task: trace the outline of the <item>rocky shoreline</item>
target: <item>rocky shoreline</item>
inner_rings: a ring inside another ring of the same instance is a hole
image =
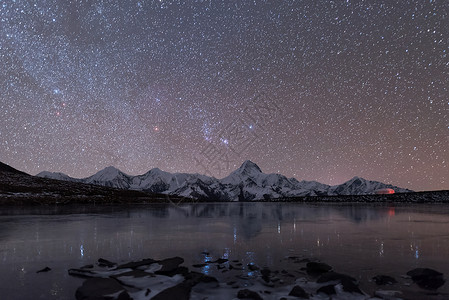
[[[372,278],[377,288],[373,293],[368,294],[359,287],[360,282],[353,276],[337,272],[329,265],[320,261],[296,257],[285,257],[291,268],[278,270],[259,266],[252,263],[245,265],[238,259],[219,258],[214,260],[208,260],[208,253],[201,253],[205,258],[204,262],[192,265],[188,268],[181,257],[174,257],[160,260],[146,259],[119,264],[101,258],[94,264],[68,270],[69,275],[86,278],[84,282],[76,291],[75,296],[77,300],[110,299],[126,300],[131,299],[138,300],[142,299],[163,300],[236,299],[337,299],[448,299],[449,295],[437,291],[445,283],[444,274],[432,269],[416,268],[397,278],[380,274]],[[404,292],[401,287],[415,287],[419,292]],[[47,267],[37,272],[47,272],[52,270]]]

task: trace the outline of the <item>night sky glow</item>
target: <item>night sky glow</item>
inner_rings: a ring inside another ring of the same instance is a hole
[[[130,1],[2,0],[0,4],[0,160],[32,175],[44,170],[62,172],[74,177],[85,177],[112,165],[131,175],[142,174],[155,167],[171,172],[209,173],[221,179],[247,159],[256,162],[265,173],[280,173],[286,176],[338,185],[356,175],[416,190],[449,189],[449,0],[371,0],[237,1]]]

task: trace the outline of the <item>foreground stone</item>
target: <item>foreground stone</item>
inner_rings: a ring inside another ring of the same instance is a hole
[[[237,295],[238,299],[246,299],[259,300],[263,300],[263,299],[257,292],[249,290],[250,289],[242,289],[244,290],[240,290]]]
[[[376,276],[372,278],[377,285],[389,285],[397,283],[396,279],[390,276],[384,275],[376,275]]]
[[[76,290],[75,296],[77,300],[91,300],[108,299],[108,296],[112,295],[116,295],[117,298],[113,298],[120,300],[130,300],[132,299],[127,292],[124,287],[115,280],[110,278],[91,278],[83,282],[81,287]]]
[[[426,268],[416,268],[406,273],[420,288],[431,290],[435,290],[444,285],[445,281],[443,277],[443,273],[441,273],[432,269]]]
[[[308,267],[301,269],[307,271],[308,276],[300,270],[282,271],[259,267],[251,263],[238,269],[233,267],[225,258],[206,262],[206,265],[215,264],[221,268],[208,268],[217,278],[199,272],[191,271],[183,265],[184,259],[180,257],[173,257],[161,260],[145,259],[139,261],[124,263],[119,265],[104,259],[99,260],[96,268],[88,268],[70,269],[68,274],[88,278],[77,290],[75,295],[77,300],[115,300],[143,299],[148,300],[171,300],[206,299],[222,300],[237,299],[320,299],[350,299],[354,300],[381,299],[396,300],[401,298],[401,292],[380,290],[374,292],[375,298],[371,298],[360,289],[357,280],[351,276],[333,271],[331,266],[324,263],[305,261]],[[421,268],[412,270],[407,273],[420,287],[434,290],[444,284],[443,274],[434,270]],[[394,278],[383,275],[378,275],[372,278],[378,284],[391,284],[396,282]],[[437,292],[426,292],[425,296],[442,296]],[[222,282],[216,279],[222,277]],[[231,261],[238,264],[238,261]]]
[[[332,270],[332,267],[324,263],[318,262],[308,262],[306,265],[306,272],[311,275],[319,275],[328,272]]]
[[[36,273],[48,272],[52,270],[50,269],[52,268],[46,267],[42,269],[37,271]]]
[[[289,296],[292,296],[304,299],[309,299],[309,296],[307,292],[301,287],[297,285],[296,286],[295,285],[291,291],[290,290]]]

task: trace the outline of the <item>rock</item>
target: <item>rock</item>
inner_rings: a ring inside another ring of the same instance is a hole
[[[343,287],[343,290],[349,293],[357,293],[363,295],[364,293],[360,290],[358,286],[354,281],[347,279],[343,279],[342,278],[341,283]]]
[[[186,278],[186,283],[188,283],[192,285],[194,290],[197,291],[212,289],[219,287],[219,282],[215,277],[209,276],[199,273],[198,273],[197,277],[191,280],[187,280],[188,277],[192,275],[190,273]]]
[[[192,286],[199,284],[204,284],[208,285],[212,287],[218,287],[219,283],[219,281],[214,277],[202,274],[202,273],[195,272],[191,272],[185,275],[185,282],[191,285]]]
[[[426,268],[417,268],[407,272],[407,273],[418,286],[424,289],[435,290],[444,285],[445,281],[443,277],[443,273],[441,273],[432,269]]]
[[[250,289],[242,289],[244,290],[239,290],[237,296],[238,299],[246,299],[259,300],[263,300],[263,299],[257,292],[249,290]]]
[[[90,269],[94,268],[94,265],[90,264],[86,265],[83,266],[79,268],[81,269]]]
[[[155,274],[157,274],[169,276],[173,276],[177,274],[181,274],[186,275],[184,274],[188,273],[188,269],[185,267],[179,267],[179,265],[183,263],[184,259],[180,257],[172,257],[174,258],[170,258],[159,261],[156,262],[162,266],[160,270],[156,271]]]
[[[116,280],[109,278],[92,278],[84,281],[81,287],[76,290],[75,296],[77,300],[95,300],[106,299],[110,298],[110,294],[119,294],[118,299],[123,300],[130,300],[132,299],[126,291]]]
[[[316,262],[308,262],[306,265],[306,272],[310,275],[319,275],[328,272],[332,270],[332,267],[324,263]]]
[[[202,268],[208,265],[205,263],[201,263],[203,264],[196,264],[192,265],[192,267],[197,268]]]
[[[247,265],[248,269],[251,271],[255,271],[260,269],[259,267],[252,263],[251,263]]]
[[[116,266],[117,264],[115,263],[102,258],[99,258],[98,261],[98,265],[101,267],[106,267],[111,268]]]
[[[325,285],[327,286],[320,287],[317,291],[317,293],[323,293],[329,295],[334,295],[336,294],[335,285]]]
[[[324,283],[332,281],[337,281],[341,282],[343,280],[347,280],[351,281],[356,282],[356,279],[348,275],[335,272],[329,272],[322,275],[317,279],[317,283]]]
[[[309,299],[309,295],[308,294],[304,289],[297,285],[295,285],[292,289],[288,295],[304,299]]]
[[[174,286],[166,289],[151,298],[151,300],[188,300],[190,299],[191,287],[190,285],[184,282]]]
[[[123,264],[118,266],[117,269],[121,269],[128,268],[135,269],[139,267],[154,264],[152,263],[157,263],[158,261],[151,259],[143,259],[143,260],[135,262],[131,262]]]
[[[222,264],[229,261],[227,260],[229,259],[218,258],[220,259],[218,259],[214,261],[208,261],[205,263],[213,263]]]
[[[363,292],[359,289],[357,284],[356,283],[356,279],[348,275],[338,273],[334,272],[330,272],[323,274],[317,279],[317,283],[324,283],[334,281],[340,282],[343,286],[343,290],[349,293],[358,293],[363,295]]]
[[[154,272],[154,274],[163,275],[167,276],[172,277],[178,274],[185,276],[185,275],[189,273],[189,269],[187,267],[181,266],[176,268],[167,270],[161,270]]]
[[[36,273],[48,272],[52,270],[50,269],[52,268],[46,267],[42,269],[37,271]]]
[[[399,291],[395,291],[379,290],[380,291],[375,291],[374,296],[378,297],[385,300],[400,300],[400,298],[397,298],[403,293]]]
[[[271,269],[270,271],[268,268],[265,268],[261,270],[262,278],[264,281],[268,283],[270,280]]]
[[[376,275],[376,276],[372,278],[378,286],[379,285],[389,285],[397,283],[397,281],[393,277],[385,275]]]
[[[95,277],[99,277],[96,272],[90,270],[80,269],[69,269],[68,272],[68,274],[72,276],[85,277],[91,278]]]
[[[244,270],[244,268],[239,266],[240,267],[236,267],[230,264],[229,266],[229,270]]]
[[[115,278],[124,277],[122,276],[130,277],[139,278],[151,276],[151,274],[141,270],[133,270],[131,271],[122,273],[115,275],[110,275],[110,277]]]

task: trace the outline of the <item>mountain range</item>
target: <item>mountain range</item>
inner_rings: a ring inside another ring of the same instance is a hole
[[[80,182],[73,182],[65,180],[57,180],[49,178],[42,178],[30,175],[16,169],[4,163],[0,162],[0,205],[38,205],[61,204],[77,203],[92,204],[110,204],[164,202],[167,200],[167,195],[152,193],[147,193],[135,190],[127,190],[97,185],[87,184]],[[171,196],[171,201],[181,201],[182,197]]]
[[[264,200],[291,197],[314,196],[355,195],[362,195],[375,194],[379,191],[390,189],[397,193],[405,193],[413,191],[388,184],[364,179],[359,177],[355,177],[342,184],[332,186],[313,181],[299,181],[294,178],[288,178],[280,174],[266,174],[254,163],[248,160],[226,177],[219,179],[205,175],[184,173],[171,173],[155,168],[142,175],[132,176],[125,173],[114,167],[108,167],[87,178],[77,179],[62,173],[44,171],[36,175],[38,177],[98,185],[115,188],[163,194],[196,199],[203,201],[241,201]]]

